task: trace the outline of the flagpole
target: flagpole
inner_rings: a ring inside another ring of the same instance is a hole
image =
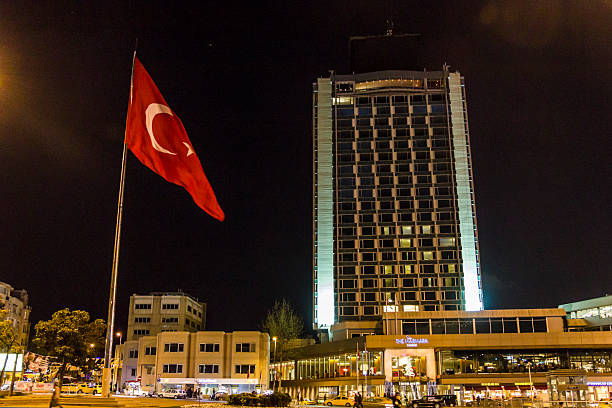
[[[119,254],[122,218],[127,154],[127,145],[124,136],[120,181],[117,210],[115,235],[114,240],[113,260],[108,305],[107,330],[106,336],[102,385],[102,396],[106,398],[110,398],[110,391],[112,350],[112,346],[114,338],[114,326],[117,283]],[[134,66],[136,55],[137,39],[133,55],[131,76],[130,103],[128,106],[128,115],[132,97]]]

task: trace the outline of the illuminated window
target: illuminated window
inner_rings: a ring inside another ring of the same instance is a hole
[[[393,269],[393,265],[383,265],[383,270],[385,274],[392,274],[394,272]]]
[[[333,104],[336,105],[352,105],[353,103],[353,97],[343,96],[333,97]]]
[[[456,271],[456,265],[452,264],[442,264],[444,265],[440,265],[440,273],[455,273]]]
[[[403,272],[404,273],[408,274],[413,273],[414,269],[414,265],[400,265],[400,267]]]
[[[444,247],[448,247],[455,246],[455,238],[454,238],[442,237],[444,238],[439,238],[439,246]]]
[[[421,226],[421,234],[431,234],[431,226],[429,225],[425,225]]]
[[[422,257],[422,260],[433,260],[434,258],[433,251],[425,251],[421,253]]]
[[[403,311],[406,312],[418,312],[419,310],[419,306],[417,305],[403,305]]]
[[[408,238],[401,238],[399,239],[400,247],[406,248],[412,246],[412,240]]]
[[[398,306],[392,305],[390,306],[384,306],[383,309],[384,312],[394,312],[398,311]]]
[[[382,227],[382,232],[385,236],[386,235],[392,234],[392,227],[387,226],[383,226],[385,227]]]
[[[412,226],[401,226],[401,233],[405,235],[412,234]]]

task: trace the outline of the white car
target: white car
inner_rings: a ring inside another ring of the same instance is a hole
[[[186,394],[183,390],[173,389],[167,389],[169,390],[164,390],[157,393],[157,396],[163,398],[172,398],[177,399],[182,398],[186,398]]]

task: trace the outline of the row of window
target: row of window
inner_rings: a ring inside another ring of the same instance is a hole
[[[431,148],[449,147],[449,141],[447,138],[441,139],[403,139],[381,140],[339,141],[336,145],[336,150],[342,152],[348,152],[355,151],[359,153],[388,152],[392,150],[410,150],[414,149],[419,150],[425,150]]]
[[[410,115],[408,114],[422,115],[430,113],[437,114],[446,115],[446,105],[442,104],[435,104],[427,105],[423,104],[415,105],[409,105],[405,104],[399,105],[393,105],[389,106],[388,104],[385,106],[376,106],[372,107],[366,106],[351,107],[347,106],[338,107],[336,110],[336,117],[340,118],[363,117],[399,115]]]
[[[397,265],[394,269],[395,273],[414,274],[418,273],[427,275],[436,273],[445,274],[455,274],[461,269],[460,266],[453,264],[438,264],[440,265],[428,264],[417,265],[411,264],[404,265]],[[362,274],[377,274],[377,272],[384,272],[385,265],[381,265],[382,270],[375,267],[378,265],[363,265],[359,267],[355,265],[344,265],[339,267],[339,273],[342,275],[355,275],[358,271]],[[385,260],[393,260],[388,254],[394,254],[394,252],[381,253],[381,259]],[[365,262],[371,258],[364,255],[372,255],[375,253],[362,253],[362,257]],[[415,254],[402,252],[401,254]]]
[[[419,334],[478,334],[501,333],[528,333],[547,332],[547,325],[545,317],[503,317],[505,318],[445,319],[426,319],[402,320],[402,331],[404,335]]]
[[[351,226],[342,226],[339,230],[341,235],[396,235],[414,235],[418,233],[420,235],[431,235],[436,233],[443,234],[452,234],[456,232],[456,226],[451,224],[452,225],[427,225],[411,226],[413,225],[381,226],[378,227],[374,226],[365,227]]]
[[[400,252],[402,261],[416,261],[418,256],[418,260],[423,261],[446,260],[451,261],[455,261],[459,259],[459,252],[452,250],[444,250],[440,251],[422,251]],[[366,243],[360,246],[360,249],[374,249],[375,245],[365,242],[369,240],[362,240]],[[338,248],[346,250],[351,249],[357,249],[353,246],[341,246]],[[401,270],[394,273],[411,273],[411,270]],[[395,246],[382,247],[385,248],[398,248]],[[407,248],[403,246],[399,248]]]
[[[357,223],[364,224],[387,223],[404,222],[411,222],[415,221],[422,222],[431,222],[435,221],[442,222],[451,222],[455,220],[454,216],[455,212],[420,212],[416,213],[412,212],[390,213],[368,214],[349,214],[340,216],[340,224],[353,224]]]
[[[236,343],[235,348],[237,352],[256,352],[256,343]],[[184,343],[164,343],[164,352],[184,352]],[[219,352],[220,348],[220,343],[200,343],[200,352]]]
[[[162,369],[163,373],[183,373],[183,364],[164,364]],[[235,365],[235,374],[255,374],[255,365]],[[199,366],[199,373],[219,373],[219,366],[215,364],[204,364]]]
[[[150,317],[135,317],[134,322],[137,323],[150,323],[151,319]]]
[[[133,334],[137,336],[144,335],[148,335],[150,334],[150,330],[148,329],[134,329],[133,332]]]
[[[379,306],[369,305],[365,306],[340,306],[340,314],[347,317],[354,316],[377,316],[381,314]],[[418,311],[419,309],[425,311],[434,311],[441,310],[454,311],[459,309],[459,304],[445,304],[441,305],[435,304],[413,305],[403,305],[404,311]],[[383,310],[391,307],[393,306],[383,306]]]
[[[456,238],[452,237],[426,238],[415,239],[411,238],[393,238],[374,239],[341,239],[338,243],[340,249],[353,249],[357,247],[362,248],[401,248],[424,247],[428,248],[437,247],[456,247]],[[354,228],[341,228],[342,236],[346,235],[354,236],[356,232]],[[349,232],[349,234],[345,234],[345,232]]]
[[[419,279],[413,278],[409,278],[399,279],[402,288],[436,288],[459,287],[460,281],[456,278],[449,277],[447,278],[423,278]],[[361,279],[361,288],[374,288],[379,287],[377,281],[380,281],[380,287],[397,287],[398,279],[394,278],[382,278],[378,279]],[[353,292],[342,292],[342,300],[347,301],[356,301],[350,299],[355,293]],[[347,281],[355,281],[343,279],[340,288],[345,289],[351,289],[352,283],[347,284]],[[358,285],[353,288],[358,288]]]
[[[391,129],[385,128],[380,128],[338,129],[336,133],[338,141],[346,141],[354,139],[360,141],[377,140],[375,141],[383,140],[388,141],[400,139],[406,140],[410,139],[414,140],[441,139],[439,140],[448,139],[449,133],[448,127],[441,124],[433,124],[429,128],[425,127],[420,127],[398,126]]]
[[[445,101],[445,93],[436,93],[415,94],[405,95],[379,96],[360,96],[356,97],[356,105],[363,106],[375,104],[375,106],[392,104],[395,105],[405,105],[409,103],[412,105],[423,105],[428,103],[440,103]],[[356,83],[354,86],[355,89],[368,89],[368,87],[384,85],[388,82],[390,86],[397,86],[407,81],[416,87],[423,87],[423,80],[419,79],[411,80],[383,80],[370,82]],[[444,81],[439,79],[427,79],[428,89],[440,89]],[[352,92],[353,87],[352,83],[337,84],[346,88],[338,91]]]
[[[426,162],[438,159],[443,159],[443,163],[451,157],[450,149],[442,150],[406,151],[367,153],[340,153],[336,155],[337,164],[363,162],[377,162],[382,161],[387,162],[396,161],[395,165],[393,163],[379,164],[376,166],[383,167],[378,173],[392,173],[391,166],[395,166],[396,173],[401,173],[405,174],[411,172],[410,166],[407,162],[412,160]],[[359,163],[365,165],[375,165],[366,163]]]

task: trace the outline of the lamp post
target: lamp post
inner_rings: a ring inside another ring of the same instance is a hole
[[[534,407],[535,408],[534,403],[534,389],[531,375],[531,371],[530,368],[532,363],[531,362],[527,362],[528,371],[529,375],[529,381],[531,393],[531,401],[532,407]]]
[[[119,362],[117,358],[115,358],[114,370],[113,373],[114,379],[113,383],[114,383],[115,390],[117,393],[118,387],[118,383],[119,379],[118,374]],[[116,337],[119,337],[119,342],[118,346],[121,346],[122,342],[122,332],[117,332],[115,333]],[[117,350],[116,349],[117,345],[115,348],[115,355]]]
[[[274,371],[273,388],[273,392],[275,392],[276,379],[277,375],[276,360],[277,339],[277,338],[275,335],[272,339],[274,342],[274,355],[273,359]]]

